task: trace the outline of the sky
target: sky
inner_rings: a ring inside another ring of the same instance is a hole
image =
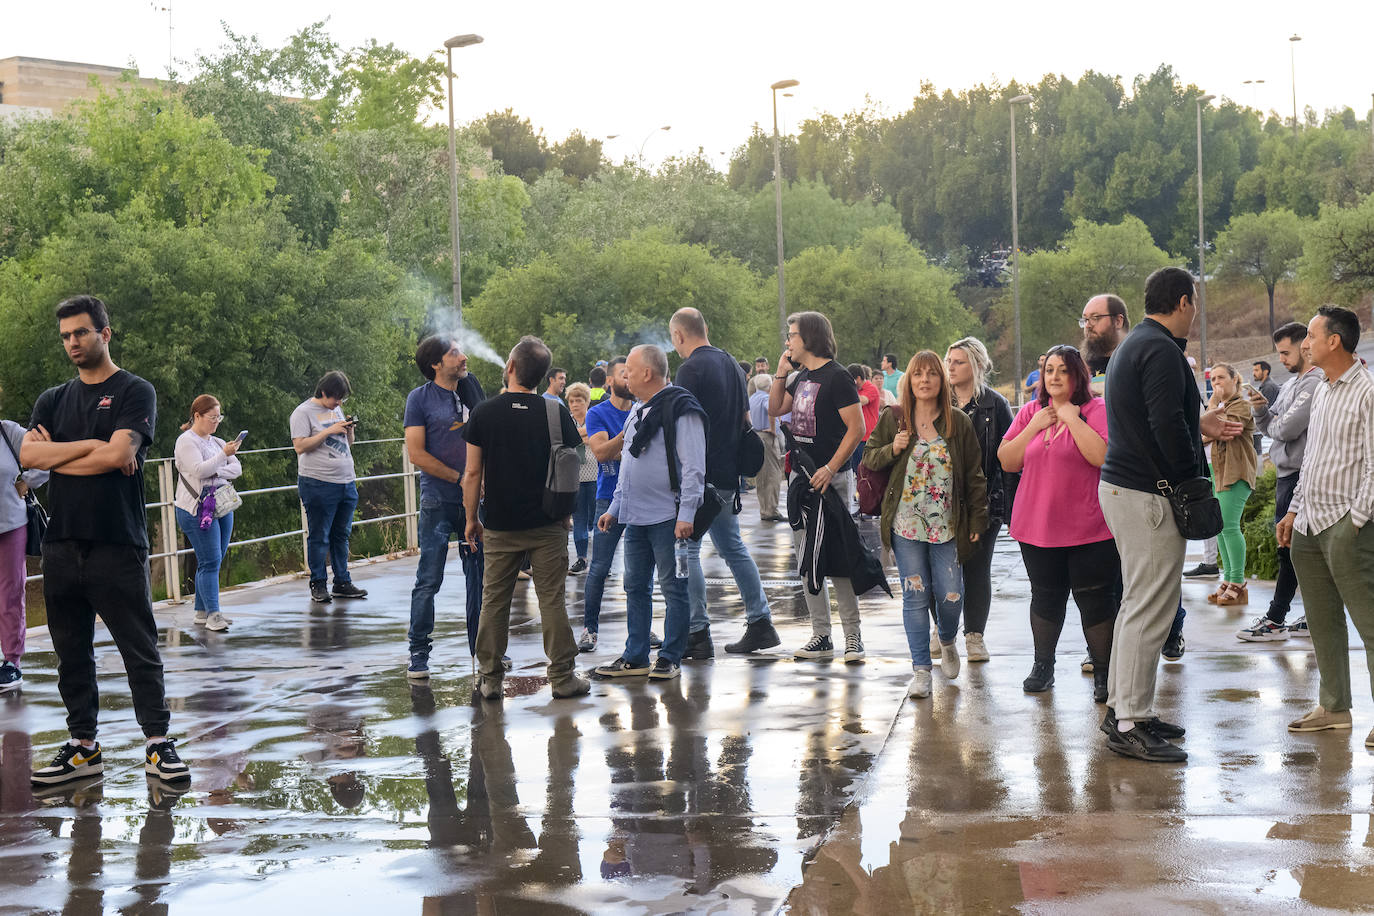
[[[1320,111],[1348,106],[1366,118],[1374,86],[1368,47],[1374,31],[1374,3],[1211,0],[1128,5],[1070,0],[1050,4],[927,2],[700,0],[679,4],[596,0],[505,0],[466,10],[455,4],[409,0],[315,2],[239,0],[232,4],[162,0],[71,0],[61,3],[20,3],[0,17],[0,56],[43,57],[120,66],[135,63],[144,76],[165,76],[169,54],[168,5],[172,7],[171,53],[182,62],[223,44],[222,24],[274,46],[313,21],[327,19],[328,32],[346,48],[374,38],[419,56],[442,49],[442,40],[459,33],[480,33],[485,43],[455,51],[456,111],[460,123],[511,107],[556,143],[576,127],[592,138],[618,134],[603,150],[613,161],[642,154],[648,163],[701,150],[720,168],[756,123],[771,131],[771,82],[800,79],[793,98],[780,98],[779,117],[784,132],[819,112],[844,113],[871,101],[888,115],[906,110],[924,82],[955,91],[982,83],[1035,83],[1048,72],[1075,79],[1088,69],[1121,76],[1126,84],[1167,62],[1184,81],[1223,98],[1292,116],[1290,48],[1295,57],[1297,103]]]

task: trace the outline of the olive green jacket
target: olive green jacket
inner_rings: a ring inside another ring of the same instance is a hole
[[[988,529],[988,508],[985,477],[982,469],[983,455],[972,422],[962,410],[956,408],[951,411],[952,431],[945,431],[942,419],[937,417],[936,431],[949,445],[953,480],[950,495],[950,516],[956,520],[957,555],[961,565],[972,554],[976,545],[969,539],[972,534],[982,535]],[[891,533],[906,474],[906,468],[917,439],[913,434],[906,450],[894,455],[892,443],[898,431],[898,412],[888,407],[883,412],[865,447],[861,462],[871,470],[891,469],[891,473],[881,506],[880,526],[883,546],[891,549]]]

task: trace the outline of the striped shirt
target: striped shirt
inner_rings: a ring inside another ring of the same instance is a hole
[[[1336,379],[1319,386],[1313,398],[1305,452],[1300,478],[1289,509],[1296,514],[1295,530],[1310,536],[1324,531],[1349,513],[1355,526],[1360,529],[1374,514],[1374,382],[1357,358],[1346,372]]]

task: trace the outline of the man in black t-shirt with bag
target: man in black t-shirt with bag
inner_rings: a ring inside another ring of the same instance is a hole
[[[34,771],[31,781],[38,786],[59,785],[103,772],[103,758],[96,739],[99,699],[93,642],[95,617],[99,614],[124,659],[136,718],[145,736],[145,772],[172,784],[190,781],[189,771],[167,735],[169,723],[157,631],[151,605],[144,499],[143,463],[155,429],[156,396],[150,383],[114,365],[108,352],[111,331],[104,302],[92,296],[78,296],[64,301],[56,308],[59,335],[79,377],[44,392],[37,400],[20,455],[24,466],[49,471],[49,525],[41,552],[49,633],[58,659],[58,685],[66,710],[71,740],[60,748],[50,765]]]

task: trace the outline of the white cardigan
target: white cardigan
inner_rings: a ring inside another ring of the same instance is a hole
[[[201,437],[188,429],[177,438],[174,452],[177,475],[175,507],[194,514],[201,490],[207,485],[221,483],[241,477],[242,468],[237,456],[227,456],[223,450],[225,441],[215,436]],[[196,488],[193,493],[187,488],[186,480]]]

